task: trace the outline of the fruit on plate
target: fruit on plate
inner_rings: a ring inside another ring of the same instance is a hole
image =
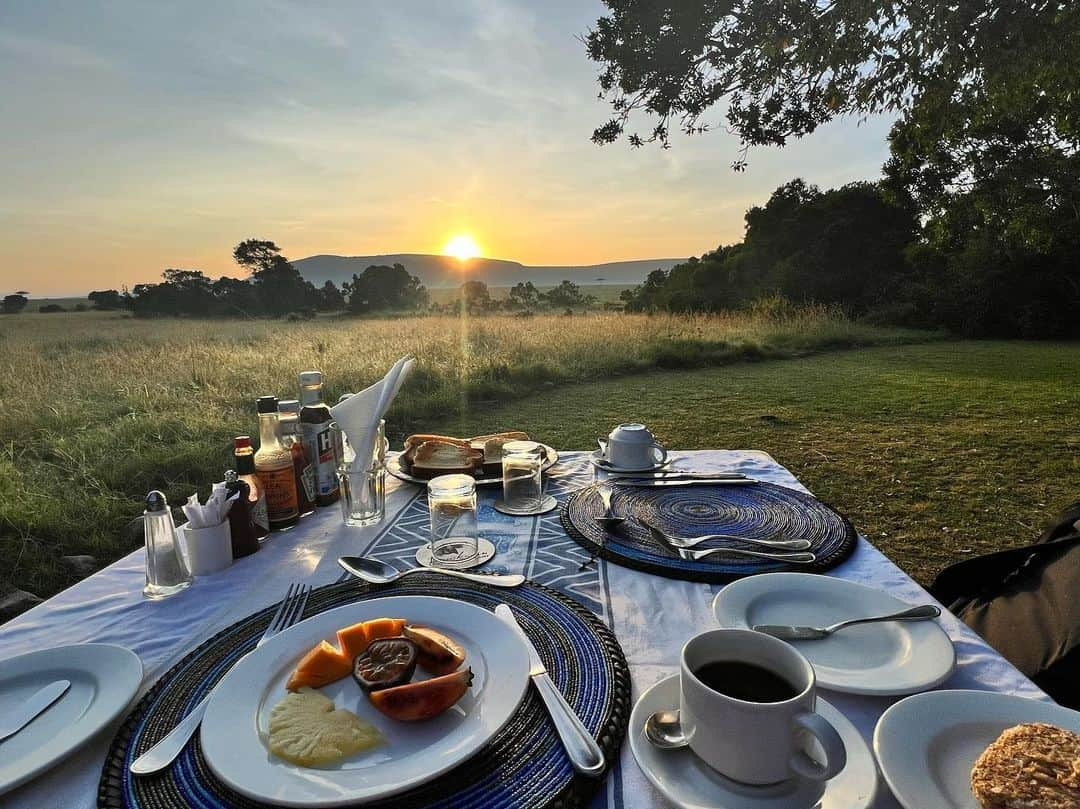
[[[336,634],[338,645],[344,657],[351,661],[365,652],[370,641],[367,634],[367,622],[360,622],[338,630]]]
[[[296,691],[303,687],[318,688],[348,676],[352,669],[351,659],[342,654],[336,647],[324,640],[304,656],[287,682],[286,687],[289,691]]]
[[[365,651],[354,660],[352,671],[354,679],[365,692],[372,692],[402,685],[410,681],[417,665],[418,653],[417,645],[412,641],[403,637],[376,639],[370,643]]]
[[[418,663],[422,669],[434,675],[445,675],[457,670],[463,663],[466,656],[464,648],[451,638],[429,627],[406,625],[402,632],[404,637],[414,642],[419,650]]]
[[[390,618],[378,618],[365,622],[367,631],[367,639],[369,643],[377,639],[382,638],[398,637],[402,635],[402,631],[406,623],[406,619]]]
[[[269,724],[269,747],[273,754],[294,764],[309,767],[332,764],[354,754],[382,744],[384,740],[378,730],[349,711],[335,708],[333,701],[316,691],[305,688],[298,692],[289,694],[272,708]]]
[[[368,695],[372,703],[384,715],[399,721],[421,721],[430,719],[442,713],[458,702],[472,684],[473,676],[471,667],[443,676],[373,692]]]

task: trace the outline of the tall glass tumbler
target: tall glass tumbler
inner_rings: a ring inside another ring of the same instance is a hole
[[[543,500],[543,485],[542,470],[544,458],[544,450],[539,443],[532,441],[511,441],[502,445],[503,503],[510,511],[526,513],[540,511]]]
[[[330,428],[335,447],[341,447],[341,452],[337,459],[337,476],[341,491],[340,501],[343,521],[350,526],[363,527],[381,522],[385,515],[386,487],[386,469],[384,464],[373,459],[367,467],[358,462],[355,453],[347,441],[343,432],[336,423],[332,423]]]
[[[431,566],[458,569],[474,566],[479,558],[479,535],[475,481],[470,475],[452,474],[433,478],[428,483],[428,501],[430,517]]]

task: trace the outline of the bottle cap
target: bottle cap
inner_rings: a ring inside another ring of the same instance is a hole
[[[274,396],[262,396],[257,399],[257,409],[259,414],[270,413],[277,414],[278,399]]]
[[[251,437],[246,435],[236,436],[234,440],[234,449],[243,449],[251,447]]]
[[[301,406],[299,401],[294,399],[288,399],[278,401],[278,413],[294,413],[299,414]]]
[[[319,371],[315,370],[313,371],[304,371],[299,374],[299,382],[301,386],[314,386],[323,384],[323,374]]]
[[[164,512],[168,509],[168,504],[165,496],[160,490],[153,490],[147,495],[146,502],[146,513],[159,513]]]
[[[228,485],[238,482],[238,476],[236,471],[232,469],[226,469],[224,473],[224,482]]]

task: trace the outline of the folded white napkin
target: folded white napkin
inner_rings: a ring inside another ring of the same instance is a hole
[[[382,380],[331,407],[331,415],[345,433],[355,453],[354,463],[366,464],[364,471],[370,466],[373,457],[378,426],[415,363],[415,358],[407,356],[398,360]]]
[[[193,494],[181,508],[189,520],[188,527],[192,529],[211,527],[219,525],[226,519],[236,495],[230,498],[222,482],[213,486],[210,496],[205,504],[199,504],[198,494]]]

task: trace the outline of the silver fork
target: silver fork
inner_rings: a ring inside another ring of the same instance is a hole
[[[168,734],[133,762],[129,769],[133,774],[144,775],[157,772],[171,764],[184,748],[200,724],[213,691],[212,688],[187,716]],[[270,624],[256,645],[256,649],[272,637],[299,621],[311,590],[311,586],[293,582],[271,619]],[[247,656],[249,652],[236,661],[233,666]]]
[[[774,540],[757,539],[743,536],[718,533],[703,535],[691,538],[678,537],[664,531],[657,526],[639,517],[637,521],[650,530],[656,538],[666,540],[667,544],[679,549],[691,549],[706,541],[713,540],[738,541],[767,549],[799,551],[810,549],[812,543],[806,539],[783,540],[778,539]]]

